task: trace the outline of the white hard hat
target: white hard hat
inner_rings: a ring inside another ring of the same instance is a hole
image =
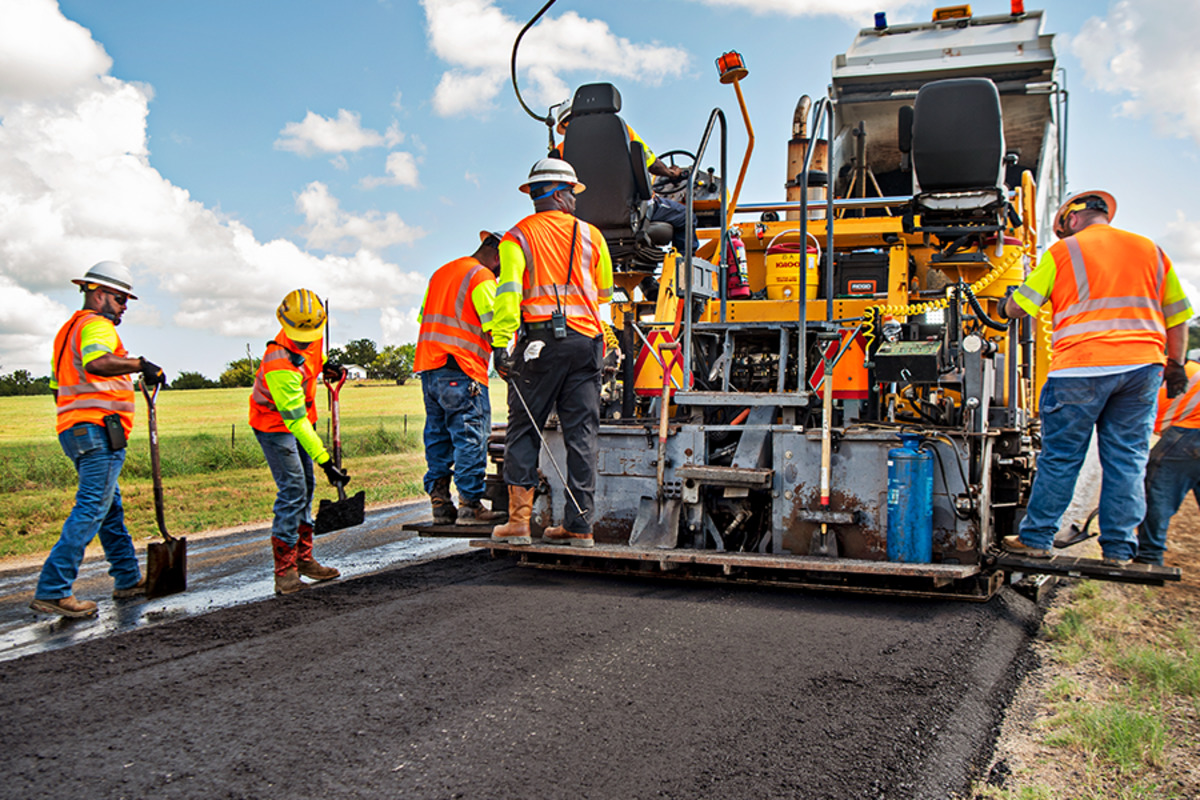
[[[96,263],[80,278],[72,279],[72,283],[85,287],[89,284],[103,286],[127,294],[130,299],[138,299],[132,292],[132,278],[130,270],[119,262],[106,260]]]
[[[573,185],[573,193],[577,194],[585,191],[585,186],[579,181],[571,164],[563,160],[554,158],[544,158],[535,163],[530,171],[528,179],[518,188],[524,193],[529,194],[531,185],[538,183],[566,183]]]
[[[565,133],[567,123],[570,119],[572,111],[572,101],[569,99],[560,105],[556,117],[557,131],[560,135]]]

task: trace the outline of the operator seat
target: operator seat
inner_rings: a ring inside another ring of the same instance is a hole
[[[961,78],[935,81],[923,85],[918,92],[912,114],[911,156],[918,190],[913,202],[914,210],[922,216],[922,229],[941,224],[953,228],[962,226],[978,230],[999,230],[1003,228],[1007,201],[1007,190],[1004,184],[1005,147],[1000,97],[995,84],[988,78]]]
[[[652,193],[641,142],[631,142],[624,122],[617,114],[621,107],[620,93],[611,83],[597,83],[580,86],[573,97],[570,120],[563,141],[563,158],[573,166],[579,179],[588,188],[577,197],[576,216],[596,226],[605,237],[616,269],[653,271],[661,263],[664,253],[662,246],[670,243],[674,231],[669,223],[647,221]]]

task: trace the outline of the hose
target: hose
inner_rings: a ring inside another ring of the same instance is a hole
[[[1012,252],[998,263],[986,274],[974,283],[969,286],[969,290],[974,293],[982,292],[1023,257],[1024,253],[1020,248],[1013,248]],[[946,297],[939,300],[907,305],[877,306],[881,315],[909,316],[922,314],[928,311],[943,309],[948,307],[950,299]]]
[[[972,289],[968,286],[964,288],[970,304],[979,319],[987,326],[994,329],[1007,331],[1009,327],[1008,324],[1003,324],[991,319],[984,310]]]

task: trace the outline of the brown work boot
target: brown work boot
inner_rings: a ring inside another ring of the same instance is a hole
[[[281,595],[291,594],[302,590],[307,586],[300,578],[296,564],[296,546],[289,545],[275,537],[271,537],[274,560],[275,593]]]
[[[450,492],[451,477],[445,477],[435,481],[429,494],[434,524],[455,524],[457,511],[454,505]]]
[[[1031,547],[1023,543],[1016,534],[1003,537],[1002,544],[1002,548],[1006,551],[1012,554],[1026,557],[1042,559],[1050,559],[1053,555],[1051,550]]]
[[[507,513],[486,509],[479,499],[469,500],[460,496],[460,502],[455,523],[460,526],[491,525],[505,521],[507,517]]]
[[[508,522],[493,529],[490,541],[512,545],[532,545],[530,526],[535,487],[525,488],[509,484],[508,488],[509,504]]]
[[[60,599],[42,599],[36,598],[31,602],[29,607],[36,612],[56,614],[66,617],[81,618],[96,616],[98,609],[97,604],[92,601],[81,601],[71,595]]]
[[[340,577],[340,571],[335,568],[323,566],[313,558],[313,528],[311,524],[303,523],[298,527],[298,539],[296,551],[296,568],[300,575],[319,582]]]
[[[114,590],[111,597],[115,600],[126,599],[145,596],[146,592],[146,577],[142,576],[140,580],[133,586]]]
[[[560,526],[553,526],[545,529],[542,535],[542,541],[548,544],[557,545],[564,545],[588,548],[594,547],[595,543],[591,533],[578,533],[567,530]]]

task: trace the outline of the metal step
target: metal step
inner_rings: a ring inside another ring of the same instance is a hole
[[[1071,577],[1085,577],[1104,580],[1160,586],[1168,581],[1177,582],[1181,580],[1181,572],[1179,568],[1134,563],[1123,566],[1107,565],[1100,560],[1056,555],[1050,559],[1031,558],[1008,553],[994,554],[989,561],[989,565],[1009,571],[1030,574],[1047,574]]]
[[[692,480],[697,483],[708,485],[741,487],[753,489],[770,489],[774,470],[766,468],[747,468],[701,465],[683,465],[676,468],[675,477],[680,480]]]

